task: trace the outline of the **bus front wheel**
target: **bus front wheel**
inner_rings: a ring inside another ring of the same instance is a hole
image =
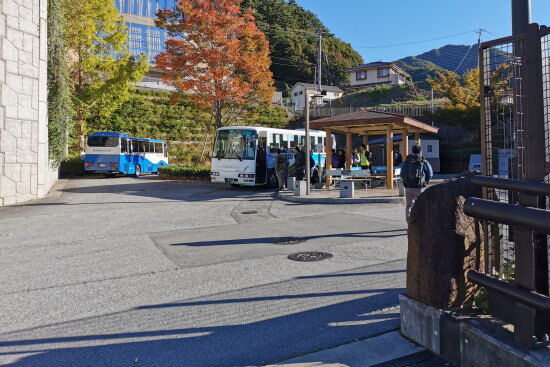
[[[137,177],[140,177],[141,175],[141,169],[140,165],[136,165],[135,171],[135,175],[133,176]]]

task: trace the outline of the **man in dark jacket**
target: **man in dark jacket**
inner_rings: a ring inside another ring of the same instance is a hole
[[[421,146],[415,144],[412,148],[412,154],[406,157],[405,161],[402,165],[401,172],[401,177],[405,188],[406,200],[406,219],[408,224],[410,218],[410,213],[415,201],[428,184],[433,175],[433,171],[431,165],[423,156]]]
[[[295,158],[296,180],[302,181],[305,177],[306,155],[306,153],[299,147],[295,147],[296,154]]]

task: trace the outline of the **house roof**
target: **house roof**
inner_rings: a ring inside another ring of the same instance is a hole
[[[294,85],[293,89],[298,85],[304,86],[303,87],[307,90],[316,90],[318,86],[314,84],[308,83],[299,82]],[[331,86],[323,85],[321,86],[322,90],[324,90],[336,92],[342,92],[344,91],[340,88],[335,86]]]
[[[347,72],[366,69],[376,68],[380,67],[384,67],[386,66],[392,68],[399,73],[403,74],[404,75],[409,76],[409,74],[395,64],[390,62],[376,61],[378,62],[373,62],[357,66],[346,70]]]
[[[320,130],[329,129],[334,132],[339,133],[350,133],[362,135],[381,135],[386,134],[387,128],[391,124],[393,133],[401,133],[406,130],[409,133],[437,133],[439,129],[404,115],[368,110],[364,110],[346,114],[334,116],[309,122],[311,128]]]
[[[373,62],[360,65],[346,70],[347,71],[351,71],[364,69],[378,67],[384,66],[388,66],[392,65],[391,63],[387,62],[377,61],[379,62]]]

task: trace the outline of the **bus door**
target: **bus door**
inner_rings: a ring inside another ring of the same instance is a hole
[[[266,182],[267,162],[267,137],[259,137],[257,141],[257,145],[256,168],[256,184],[262,184]]]

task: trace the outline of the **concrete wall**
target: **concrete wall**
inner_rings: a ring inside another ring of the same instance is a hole
[[[46,0],[0,0],[0,185],[0,206],[12,204],[41,197],[45,195],[57,178],[57,172],[51,168],[48,157],[47,106],[47,4]]]

